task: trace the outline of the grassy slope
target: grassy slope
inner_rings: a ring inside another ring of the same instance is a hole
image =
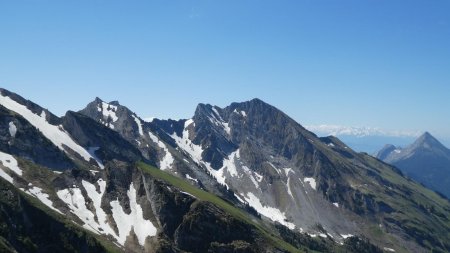
[[[266,228],[259,224],[253,221],[246,213],[230,204],[217,196],[197,188],[193,186],[186,181],[177,177],[171,175],[154,167],[148,165],[143,162],[138,163],[138,167],[145,172],[156,178],[161,179],[178,188],[182,191],[188,192],[196,197],[202,201],[207,201],[212,203],[224,210],[236,218],[251,225],[255,227],[276,247],[289,252],[303,252],[303,251],[294,247],[281,239],[277,236],[269,232]]]

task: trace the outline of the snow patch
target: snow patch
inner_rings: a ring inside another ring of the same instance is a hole
[[[14,138],[17,132],[17,128],[14,123],[15,122],[10,121],[12,122],[9,122],[9,132],[11,136],[12,137]]]
[[[294,171],[290,168],[285,168],[283,169],[287,178],[289,175],[289,173],[292,173],[290,172],[294,173]]]
[[[313,188],[315,191],[316,189],[316,182],[314,178],[310,178],[306,177],[304,178],[304,182],[309,183],[312,189]]]
[[[339,208],[339,203],[335,202],[334,204],[333,202],[333,205]]]
[[[95,233],[100,234],[98,228],[98,224],[95,222],[94,215],[86,206],[86,201],[82,193],[81,189],[76,187],[64,189],[57,192],[57,196],[64,202],[66,203],[72,213],[74,214],[84,222],[83,227]]]
[[[252,193],[248,192],[244,198],[247,203],[257,211],[257,212],[273,221],[276,221],[292,230],[293,229],[295,229],[295,225],[292,223],[286,221],[286,218],[285,213],[282,212],[278,209],[273,207],[265,206],[261,203],[260,199]]]
[[[295,199],[292,192],[290,185],[290,177],[288,177],[287,181],[286,185],[287,183],[287,187],[288,193],[292,198],[293,199]]]
[[[35,114],[31,111],[25,106],[20,104],[8,97],[0,95],[0,104],[8,109],[17,113],[24,117],[28,122],[41,131],[41,133],[55,145],[62,150],[68,152],[65,150],[65,146],[69,148],[77,153],[87,161],[89,161],[92,157],[86,150],[75,142],[70,136],[61,126],[57,126],[49,124],[46,119],[46,114],[43,110],[40,116]]]
[[[86,207],[86,200],[82,194],[81,189],[75,187],[58,191],[57,196],[68,205],[71,212],[81,219],[84,223],[83,227],[97,234],[104,234],[113,236],[117,240],[120,245],[124,245],[126,238],[130,233],[133,228],[140,244],[143,245],[147,236],[152,236],[156,235],[156,227],[150,221],[143,219],[143,212],[141,207],[136,201],[136,191],[132,183],[127,193],[130,203],[131,214],[126,214],[118,200],[110,202],[113,219],[116,223],[119,233],[117,234],[108,222],[108,217],[101,206],[101,201],[106,189],[106,182],[100,178],[97,182],[99,188],[98,192],[95,185],[83,180],[82,184],[87,193],[87,195],[92,201],[93,206],[95,209],[95,214]],[[98,221],[94,220],[96,215]]]
[[[124,211],[118,200],[111,201],[112,215],[116,223],[119,232],[119,236],[118,241],[121,245],[124,245],[126,238],[130,233],[132,229],[137,237],[140,244],[143,246],[147,237],[156,235],[157,229],[150,221],[143,218],[143,211],[141,206],[137,203],[136,198],[136,191],[134,187],[133,183],[131,183],[130,188],[127,192],[128,197],[130,201],[130,205],[131,213],[127,215]]]
[[[386,247],[384,247],[383,250],[391,252],[396,252],[394,249]]]
[[[0,177],[1,177],[7,181],[11,183],[13,183],[13,178],[2,169],[0,169]]]
[[[192,177],[188,174],[185,175],[187,179],[194,181],[197,183],[198,183],[198,180]]]
[[[255,187],[255,188],[259,189],[260,188],[258,182],[253,175],[253,171],[252,171],[246,166],[242,166],[242,168],[244,171],[244,172],[247,176],[251,180]],[[242,174],[241,177],[243,176]]]
[[[263,178],[263,176],[256,172],[254,172],[255,175],[257,180],[259,183],[262,182]]]
[[[0,151],[0,162],[6,167],[10,170],[16,173],[17,175],[22,176],[22,170],[18,167],[18,163],[16,159],[11,155],[4,153]],[[12,182],[12,177],[11,179],[11,184]],[[9,175],[8,176],[9,178]]]
[[[330,147],[334,147],[336,146],[332,143],[331,143],[326,144]]]
[[[163,170],[167,170],[171,168],[173,164],[174,160],[173,156],[172,155],[169,151],[167,147],[163,142],[159,140],[159,138],[152,133],[150,132],[148,132],[149,135],[152,141],[157,144],[160,148],[164,150],[165,154],[161,161],[160,162],[160,169]]]
[[[308,235],[314,238],[318,236],[323,238],[327,238],[327,234],[321,233],[313,234],[315,233],[308,233]]]
[[[92,201],[94,207],[98,222],[93,221],[91,225],[98,233],[108,234],[113,236],[117,240],[119,238],[108,222],[107,214],[104,211],[101,206],[102,197],[105,192],[106,186],[106,182],[102,179],[98,179],[97,183],[99,187],[99,193],[96,189],[96,186],[87,181],[82,180],[82,184],[86,191],[88,196]]]
[[[224,159],[222,168],[224,169],[226,168],[229,174],[233,177],[238,176],[238,174],[237,169],[235,164],[235,160],[240,158],[240,156],[239,149],[234,152],[231,153],[228,157],[229,158]]]
[[[34,186],[33,187],[29,189],[26,191],[25,192],[35,197],[41,201],[44,204],[53,210],[57,211],[57,212],[61,214],[63,213],[54,207],[52,202],[49,198],[49,195],[45,193],[43,193],[41,188]]]
[[[116,122],[118,119],[117,114],[116,116],[117,106],[111,105],[107,103],[102,101],[102,112],[103,116],[107,118],[111,118],[113,122]]]
[[[238,113],[237,109],[234,109],[233,113],[240,114],[244,117],[247,117],[247,115],[245,111],[239,111]]]
[[[344,239],[346,239],[350,237],[351,237],[355,236],[351,234],[341,234],[340,236]]]
[[[231,131],[231,130],[228,123],[224,121],[215,107],[212,107],[212,111],[213,111],[212,117],[208,117],[211,123],[215,124],[217,126],[221,126],[228,135],[230,135]]]
[[[240,197],[240,196],[235,193],[234,192],[234,196],[242,203],[246,203],[246,201]]]
[[[229,185],[225,182],[227,173],[232,177],[236,177],[239,176],[236,164],[239,161],[240,157],[239,149],[233,152],[227,157],[223,159],[223,166],[217,170],[213,169],[209,163],[203,161],[202,157],[203,149],[200,145],[193,144],[189,137],[189,133],[188,128],[191,124],[195,124],[193,120],[191,118],[185,122],[183,132],[180,138],[174,131],[170,136],[176,143],[178,147],[190,156],[196,163],[204,165],[210,174],[215,178],[217,182],[225,186],[229,189]],[[243,166],[244,171],[248,174],[250,178],[258,189],[258,181],[254,177],[251,171],[247,167]],[[261,176],[259,180],[262,180]]]
[[[132,116],[134,119],[138,127],[139,134],[142,136],[143,135],[144,135],[143,131],[142,124],[141,120],[133,114]]]

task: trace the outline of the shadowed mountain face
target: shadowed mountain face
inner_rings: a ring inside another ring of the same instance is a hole
[[[450,251],[449,202],[433,192],[406,178],[395,168],[365,154],[356,153],[335,137],[319,138],[278,109],[258,99],[240,103],[234,103],[224,108],[205,104],[198,105],[192,118],[184,120],[155,120],[147,122],[118,102],[107,103],[97,98],[79,112],[70,112],[60,118],[15,94],[1,89],[0,103],[2,107],[0,158],[0,176],[20,193],[30,195],[45,211],[73,222],[76,228],[89,230],[101,241],[110,242],[111,251],[138,252],[294,252],[305,249],[325,252],[360,252],[361,245],[369,252],[381,252],[380,248],[402,252],[427,252],[432,249]],[[41,160],[32,150],[49,153]],[[360,236],[368,239],[361,240],[351,236]]]
[[[430,133],[426,132],[421,136],[412,144],[404,148],[397,148],[391,145],[386,149],[382,150],[375,155],[380,159],[401,169],[404,174],[414,179],[439,192],[445,194],[449,199],[450,195],[450,151],[435,138]]]

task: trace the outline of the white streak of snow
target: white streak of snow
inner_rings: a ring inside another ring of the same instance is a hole
[[[231,131],[231,130],[228,123],[224,121],[215,107],[212,107],[213,113],[213,118],[209,117],[208,117],[210,121],[214,124],[218,126],[222,126],[222,127],[227,134],[230,135]]]
[[[244,198],[250,206],[254,208],[257,212],[273,221],[276,221],[289,228],[290,229],[295,229],[295,225],[292,223],[286,221],[286,218],[285,213],[282,212],[278,209],[273,207],[265,206],[261,203],[260,199],[253,194],[254,193],[248,192]]]
[[[198,183],[198,179],[196,179],[192,177],[188,174],[186,174],[186,178],[190,180],[194,181]]]
[[[287,183],[287,187],[288,193],[292,198],[293,199],[295,199],[292,192],[290,184],[290,177],[288,177],[287,181],[286,185]]]
[[[341,234],[341,237],[344,239],[346,239],[350,237],[351,237],[355,236],[351,234]]]
[[[160,148],[164,150],[165,154],[163,158],[160,162],[160,169],[162,170],[166,170],[171,168],[173,164],[174,160],[173,156],[172,155],[169,151],[165,144],[161,141],[160,142],[159,138],[152,133],[150,132],[148,132],[149,135],[152,141],[157,144]]]
[[[200,145],[193,144],[189,137],[189,132],[187,128],[192,124],[194,124],[194,120],[190,119],[185,122],[185,123],[181,138],[174,132],[171,136],[172,139],[174,139],[178,147],[187,153],[195,162],[199,164],[203,164],[206,168],[219,183],[228,187],[228,186],[225,182],[225,177],[223,177],[223,170],[214,170],[209,163],[203,161],[202,157],[203,149]]]
[[[142,136],[143,135],[144,135],[143,131],[142,124],[141,120],[133,114],[132,116],[134,119],[138,127],[139,134]]]
[[[271,164],[271,167],[275,170],[277,170],[275,171],[279,174],[281,174],[281,170],[275,167],[271,162],[267,162],[270,166]]]
[[[246,166],[242,166],[243,171],[244,169],[245,174],[247,174],[247,177],[249,178],[258,190],[259,186],[258,182],[253,175],[253,171],[252,171]]]
[[[15,137],[17,131],[17,127],[15,126],[14,122],[10,121],[12,122],[9,122],[9,132],[11,136],[11,137]]]
[[[180,190],[181,193],[192,197],[194,198],[198,198],[193,195],[187,192],[181,191]]]
[[[81,189],[74,187],[68,189],[64,189],[57,192],[57,196],[64,202],[68,205],[70,211],[83,221],[84,223],[83,227],[95,233],[99,234],[98,228],[98,224],[95,222],[94,215],[91,211],[87,209],[85,199],[82,194]]]

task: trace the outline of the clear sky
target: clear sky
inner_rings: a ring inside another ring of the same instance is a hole
[[[281,109],[304,125],[331,124],[350,126],[366,126],[397,130],[427,130],[438,136],[450,137],[450,1],[444,0],[328,0],[258,1],[254,0],[206,1],[100,1],[0,0],[0,86],[20,94],[61,115],[67,110],[79,110],[97,96],[105,100],[118,100],[142,117],[187,118],[192,115],[197,104],[201,102],[225,106],[234,101],[243,101],[258,97]]]

